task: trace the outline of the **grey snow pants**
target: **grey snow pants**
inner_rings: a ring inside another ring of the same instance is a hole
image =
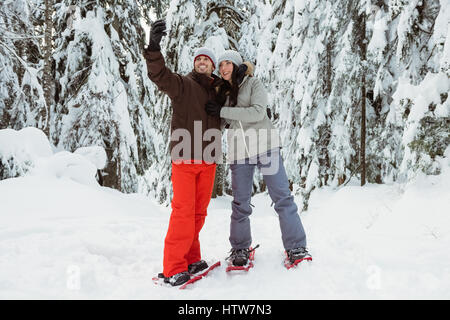
[[[269,194],[275,206],[274,207],[278,215],[282,236],[282,240],[285,250],[288,250],[300,247],[306,247],[306,236],[298,213],[298,209],[290,190],[288,180],[280,153],[278,148],[276,148],[254,157],[239,161],[234,163],[230,166],[232,174],[232,190],[233,194],[232,209],[229,238],[232,248],[237,249],[249,248],[252,242],[250,222],[249,216],[251,215],[252,211],[250,204],[252,192],[254,172],[256,165],[261,172],[268,189]]]

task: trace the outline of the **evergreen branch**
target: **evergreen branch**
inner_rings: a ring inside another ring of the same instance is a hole
[[[8,47],[1,41],[0,40],[0,45],[2,46],[11,52],[21,63],[27,72],[31,75],[33,75],[33,74],[30,70],[26,62],[21,58],[12,50]],[[19,91],[21,96],[23,97],[26,96],[25,92],[23,91],[24,83],[22,83],[22,84],[18,91]],[[19,102],[19,95],[15,100],[15,101],[12,107],[14,108]],[[48,122],[48,117],[46,122],[47,124]]]
[[[36,36],[14,36],[16,37],[8,36],[2,36],[2,38],[7,39],[23,40],[30,39],[41,39],[45,37],[45,35],[40,35]]]
[[[7,16],[6,12],[0,11],[0,15],[4,15],[2,16],[5,17],[6,20],[8,20],[12,18],[16,20],[20,26],[20,24],[22,24],[26,27],[32,30],[33,26],[30,22],[31,21],[24,21],[14,12],[8,11],[9,14]]]
[[[31,72],[29,70],[29,68],[26,62],[20,57],[11,49],[5,44],[1,41],[0,40],[0,45],[1,45],[6,49],[12,53],[21,63],[27,71],[27,72]]]
[[[207,15],[209,16],[213,11],[219,11],[222,9],[227,9],[231,11],[237,15],[239,19],[243,20],[241,21],[245,20],[245,16],[234,7],[229,5],[228,5],[223,4],[212,7],[209,11],[208,9]]]

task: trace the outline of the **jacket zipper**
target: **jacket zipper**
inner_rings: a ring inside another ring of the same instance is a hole
[[[245,147],[245,148],[247,152],[248,158],[250,158],[250,155],[247,144],[246,145],[245,135],[241,121],[239,119],[239,122],[240,126],[243,139],[243,140]]]

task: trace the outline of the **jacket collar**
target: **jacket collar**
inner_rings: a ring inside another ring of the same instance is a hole
[[[239,85],[238,87],[240,88],[247,80],[250,76],[251,75],[245,75],[245,76],[242,81]]]

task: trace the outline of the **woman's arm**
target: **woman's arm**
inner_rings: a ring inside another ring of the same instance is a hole
[[[261,121],[267,113],[266,109],[267,107],[267,93],[265,88],[261,81],[255,78],[251,87],[250,106],[244,107],[224,107],[221,109],[220,116],[222,118],[233,120],[238,120],[244,122],[254,122]]]

